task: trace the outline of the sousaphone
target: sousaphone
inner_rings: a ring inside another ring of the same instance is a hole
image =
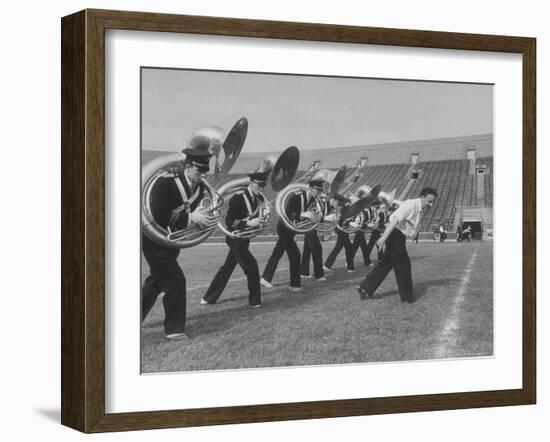
[[[273,191],[278,192],[285,188],[293,179],[296,173],[298,167],[300,156],[299,151],[294,145],[286,149],[275,162],[275,157],[266,157],[260,166],[255,172],[263,172],[270,173],[270,184]],[[218,226],[226,236],[233,238],[249,239],[258,235],[270,226],[273,207],[265,195],[261,192],[261,200],[259,210],[259,216],[261,220],[261,224],[257,227],[240,230],[229,230],[224,220],[220,220]],[[226,201],[237,192],[246,190],[250,182],[250,178],[246,177],[235,180],[229,182],[220,187],[218,191]]]
[[[376,185],[373,189],[366,185],[363,185],[358,188],[355,193],[358,199],[353,203],[343,208],[341,212],[341,218],[345,221],[337,226],[337,229],[345,233],[351,234],[360,230],[364,223],[364,218],[363,211],[373,205],[377,199],[382,185]]]
[[[185,153],[173,153],[154,159],[142,168],[142,209],[141,214],[142,232],[150,239],[161,246],[172,249],[178,249],[192,247],[204,241],[217,226],[220,216],[220,208],[223,204],[223,197],[204,176],[201,180],[209,194],[203,198],[198,209],[203,211],[207,216],[207,223],[203,226],[194,223],[183,229],[176,231],[171,231],[159,225],[154,218],[151,208],[152,189],[159,179],[164,178],[178,179],[184,172]],[[215,164],[211,168],[212,174],[207,176],[212,178],[214,183],[221,183],[225,178],[235,163],[242,149],[246,138],[248,127],[248,120],[243,117],[237,121],[223,142],[223,130],[216,127],[207,126],[196,131],[188,142],[190,146],[205,146],[215,159]]]
[[[296,221],[290,220],[286,213],[286,207],[290,197],[297,195],[307,190],[310,186],[306,183],[295,183],[289,185],[277,195],[275,203],[275,210],[281,221],[288,229],[300,234],[304,234],[318,228],[322,221],[323,217],[323,211],[321,205],[321,201],[319,201],[319,208],[311,211],[313,216],[308,219],[301,219]],[[311,179],[321,179],[326,182],[330,182],[329,194],[332,196],[337,190],[343,181],[346,171],[345,166],[337,171],[333,171],[326,169],[319,170],[313,175]]]
[[[345,177],[347,173],[347,166],[343,166],[336,171],[330,171],[325,180],[329,185],[328,193],[321,195],[321,201],[324,206],[329,206],[328,208],[330,211],[330,200],[338,191],[344,182]],[[336,216],[334,221],[329,221],[321,220],[316,227],[317,232],[328,233],[334,230],[338,224],[338,222],[340,215],[338,209],[335,209]],[[325,214],[329,211],[324,208],[323,210]]]

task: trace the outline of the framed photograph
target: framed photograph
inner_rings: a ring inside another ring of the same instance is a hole
[[[62,423],[85,433],[530,404],[536,401],[536,173],[535,38],[97,10],[87,10],[62,18]]]

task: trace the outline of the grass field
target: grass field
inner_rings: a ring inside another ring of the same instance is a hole
[[[367,271],[357,253],[355,274],[345,272],[343,252],[324,282],[304,281],[304,292],[292,293],[288,291],[288,260],[283,256],[275,276],[273,289],[262,289],[262,308],[248,309],[248,296],[243,272],[237,267],[229,284],[216,305],[198,305],[212,277],[224,260],[227,250],[226,244],[202,244],[194,248],[183,250],[179,259],[187,279],[187,333],[191,339],[172,343],[165,339],[162,326],[163,312],[160,297],[142,326],[142,373],[263,367],[297,366],[489,356],[493,354],[493,243],[489,241],[466,243],[449,242],[442,244],[429,242],[407,245],[412,262],[414,287],[417,302],[413,304],[401,303],[392,271],[372,299],[361,302],[354,287]],[[259,263],[261,273],[273,246],[268,243],[252,243],[251,248]],[[147,263],[143,259],[142,278],[146,277],[149,270]],[[328,254],[334,242],[324,243],[324,253]]]

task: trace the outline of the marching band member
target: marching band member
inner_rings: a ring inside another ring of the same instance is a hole
[[[389,210],[384,201],[377,200],[372,207],[372,211],[374,215],[373,219],[369,225],[372,229],[368,243],[364,252],[368,259],[369,265],[371,264],[370,256],[375,245],[377,241],[381,236],[385,229],[386,224],[388,223],[391,211]],[[378,249],[378,260],[379,262],[382,256]]]
[[[183,161],[184,170],[173,178],[159,178],[152,189],[152,197],[151,210],[154,218],[160,226],[170,231],[176,231],[184,228],[191,224],[198,224],[202,226],[215,222],[215,218],[198,207],[207,192],[205,186],[201,181],[202,175],[209,171],[209,161],[212,156],[221,150],[221,142],[217,139],[208,140],[200,135],[200,128],[183,151],[186,155]],[[142,321],[146,318],[160,293],[164,291],[163,303],[165,316],[164,323],[164,330],[167,338],[173,340],[185,339],[186,309],[186,278],[177,261],[180,250],[167,248],[157,244],[142,233],[142,250],[150,269],[150,274],[146,279],[142,288]]]
[[[272,287],[271,281],[276,270],[278,263],[285,251],[289,259],[290,273],[290,291],[297,291],[304,290],[301,288],[300,267],[300,252],[295,240],[296,233],[285,226],[283,222],[279,220],[277,227],[277,232],[279,237],[262,275],[261,284],[266,287]],[[285,211],[289,219],[293,221],[298,221],[301,219],[310,219],[314,216],[318,203],[317,199],[323,188],[323,180],[315,179],[308,182],[309,188],[305,191],[298,192],[290,197]]]
[[[391,216],[383,234],[375,243],[384,256],[360,283],[358,289],[359,295],[362,300],[372,297],[379,286],[393,267],[401,300],[401,302],[415,303],[415,297],[413,293],[413,288],[410,259],[406,247],[407,236],[414,237],[420,226],[421,219],[426,210],[432,207],[437,196],[437,190],[427,187],[421,190],[420,198],[403,201]]]
[[[324,266],[325,271],[330,271],[332,266],[343,247],[345,251],[347,271],[350,272],[354,272],[353,252],[352,245],[349,238],[349,234],[336,228],[337,239],[336,244],[326,260]],[[340,194],[335,194],[334,198],[342,207],[351,203],[349,199]],[[342,227],[349,220],[339,219],[338,224]]]
[[[372,206],[364,209],[362,213],[364,220],[362,228],[355,233],[354,239],[352,243],[353,255],[354,260],[359,248],[361,248],[364,264],[367,267],[373,264],[370,259],[370,252],[373,248],[369,249],[365,236],[365,230],[371,230],[375,228],[377,224],[375,220],[375,210]]]
[[[313,257],[314,275],[315,281],[325,281],[322,254],[322,246],[316,229],[314,229],[304,235],[304,246],[302,255],[301,270],[301,278],[310,278],[310,258]],[[342,203],[333,197],[334,198],[327,199],[324,195],[320,197],[320,202],[321,212],[323,215],[322,221],[333,222],[337,221],[337,211],[342,208]]]
[[[362,211],[363,217],[363,224],[360,230],[356,231],[352,244],[353,258],[354,260],[358,250],[361,247],[364,263],[367,267],[371,265],[370,254],[365,237],[365,230],[372,230],[375,226],[375,211],[371,205],[371,207],[367,207]],[[369,186],[364,185],[358,188],[353,199],[356,201],[367,196],[373,189]]]
[[[301,260],[301,278],[307,279],[311,277],[310,272],[310,261],[313,257],[314,279],[317,281],[323,281],[327,279],[324,276],[322,253],[322,246],[316,229],[314,229],[304,234],[304,242]],[[324,197],[320,196],[317,199],[317,210],[324,215],[325,210],[328,210],[328,203]]]
[[[261,306],[260,278],[258,264],[255,258],[249,250],[250,238],[232,238],[226,235],[226,240],[229,250],[224,263],[214,277],[205,295],[201,300],[200,304],[215,304],[221,295],[238,263],[246,275],[248,283],[249,299],[248,297],[249,306],[253,308]],[[248,174],[251,182],[246,189],[238,192],[231,197],[225,221],[230,231],[258,228],[264,221],[264,214],[260,212],[264,197],[261,191],[265,188],[268,172],[255,172]]]

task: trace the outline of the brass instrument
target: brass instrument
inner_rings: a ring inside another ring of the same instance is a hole
[[[364,215],[362,212],[357,215],[353,217],[347,218],[343,221],[342,225],[336,224],[335,228],[340,231],[345,233],[350,234],[354,233],[360,230],[364,222]]]
[[[336,228],[341,231],[348,234],[355,233],[363,229],[365,221],[364,210],[372,205],[378,199],[381,186],[377,185],[373,188],[367,185],[361,185],[355,192],[355,201],[343,210],[341,215],[344,220],[340,226],[339,224]]]
[[[384,204],[388,209],[399,207],[402,203],[402,201],[395,199],[396,189],[392,189],[394,190],[391,192],[387,192],[381,191],[378,196],[379,201]]]
[[[324,224],[322,222],[324,214],[321,199],[317,198],[316,207],[309,210],[312,214],[311,218],[294,221],[289,219],[286,213],[286,206],[290,197],[301,193],[309,189],[309,185],[305,183],[295,183],[288,186],[277,195],[274,206],[277,214],[283,223],[288,229],[300,234],[304,234],[318,228],[321,232],[330,232],[334,227],[334,223]],[[337,171],[332,171],[327,169],[323,169],[316,172],[311,179],[319,179],[324,181],[330,183],[329,195],[332,196],[341,184],[345,175],[346,167],[344,166]]]
[[[204,241],[217,226],[220,216],[220,209],[223,203],[223,196],[202,176],[201,181],[208,193],[208,197],[203,198],[198,209],[207,215],[207,222],[203,225],[193,224],[183,229],[173,232],[159,225],[154,218],[151,208],[151,196],[154,185],[161,178],[176,178],[184,173],[183,161],[185,160],[185,153],[175,153],[160,157],[146,164],[142,170],[142,208],[141,215],[142,231],[149,239],[162,246],[173,249],[178,249],[192,247]],[[244,144],[248,128],[248,121],[244,117],[238,120],[222,144],[223,130],[215,127],[205,127],[196,131],[190,139],[188,144],[194,147],[199,146],[205,146],[216,159],[213,176],[218,182],[222,181],[236,161]],[[219,168],[218,161],[223,150],[224,164]]]
[[[272,157],[265,158],[256,172],[270,172],[271,178],[270,183],[273,190],[278,191],[283,189],[291,182],[295,175],[299,164],[299,151],[295,146],[291,146],[284,151],[275,162]],[[230,231],[222,220],[218,223],[219,227],[226,236],[233,238],[249,239],[258,235],[270,226],[271,220],[271,215],[274,209],[272,205],[262,192],[261,194],[262,198],[259,209],[259,216],[261,223],[258,227]],[[219,188],[218,192],[226,199],[237,192],[245,190],[250,183],[250,179],[247,177],[228,182]]]
[[[329,186],[328,193],[320,196],[320,202],[323,212],[327,213],[325,207],[330,205],[330,199],[337,193],[343,182],[347,171],[347,166],[343,166],[337,171],[330,171],[326,169],[320,171],[313,178],[321,179],[330,185]],[[328,221],[323,218],[317,225],[316,230],[321,233],[329,233],[335,229],[338,223],[340,217],[340,213],[338,209],[334,209],[335,219],[334,221]]]
[[[277,214],[283,223],[288,229],[298,233],[308,233],[317,227],[322,218],[322,214],[320,210],[312,210],[312,217],[308,219],[304,219],[294,222],[288,218],[285,210],[289,197],[299,194],[307,190],[309,186],[303,183],[295,183],[287,186],[286,188],[279,192],[276,198],[274,207]]]
[[[321,233],[329,233],[334,230],[337,224],[338,220],[340,216],[339,210],[335,208],[334,211],[335,217],[335,221],[329,221],[324,219],[317,224],[316,230]],[[323,211],[326,213],[325,207],[330,205],[330,200],[328,196],[323,194],[320,198],[320,203],[323,208]]]

